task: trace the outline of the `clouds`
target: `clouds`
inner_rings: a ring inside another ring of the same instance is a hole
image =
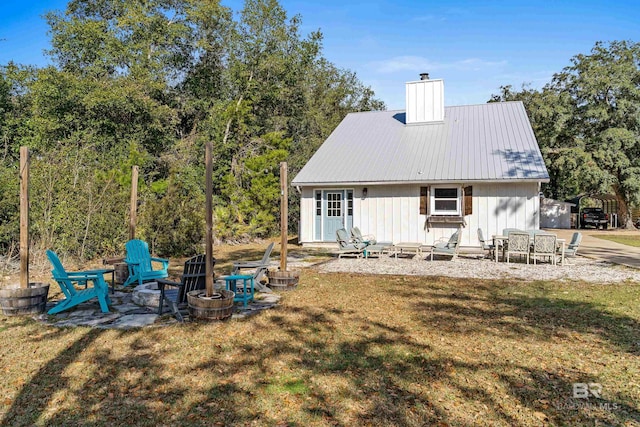
[[[500,61],[489,61],[478,58],[471,58],[447,62],[436,62],[420,56],[397,56],[384,60],[371,62],[371,67],[376,73],[387,74],[406,71],[441,71],[445,70],[466,71],[472,71],[476,72],[488,69],[496,70],[504,68],[508,65],[508,61],[504,60]]]

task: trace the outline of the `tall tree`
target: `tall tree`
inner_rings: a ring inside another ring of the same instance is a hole
[[[5,250],[10,249],[12,244],[17,242],[19,230],[19,203],[18,181],[19,147],[24,144],[24,138],[28,133],[28,124],[34,116],[31,110],[31,101],[28,88],[35,78],[35,68],[28,66],[21,66],[11,62],[4,66],[0,66],[0,207],[0,247]]]
[[[608,44],[597,42],[589,55],[579,54],[572,59],[572,65],[553,77],[552,87],[558,93],[568,95],[572,101],[574,120],[573,126],[576,143],[591,155],[588,164],[591,173],[586,177],[590,191],[613,192],[618,202],[621,222],[624,226],[633,227],[630,209],[630,205],[640,203],[640,44],[623,41],[617,41]]]
[[[500,95],[493,95],[490,102],[511,101],[521,101],[525,104],[527,112],[547,167],[550,177],[550,183],[543,184],[542,191],[549,197],[561,200],[569,199],[586,190],[584,177],[589,174],[588,160],[590,156],[579,142],[574,131],[575,119],[573,103],[569,96],[559,93],[548,86],[540,90],[534,90],[525,85],[518,92],[511,85],[502,87]]]
[[[322,34],[317,30],[303,37],[300,33],[301,18],[297,16],[289,18],[277,0],[247,0],[239,19],[231,34],[225,78],[227,98],[219,101],[212,107],[207,129],[214,140],[222,141],[216,148],[217,159],[225,159],[216,174],[219,178],[221,195],[228,209],[217,209],[218,226],[233,223],[241,226],[228,228],[229,233],[265,236],[277,231],[278,208],[276,204],[261,202],[265,195],[277,194],[277,175],[279,162],[292,157],[297,166],[303,164],[346,113],[360,109],[370,109],[384,105],[373,98],[372,91],[357,80],[355,74],[339,70],[321,56]],[[292,208],[291,216],[297,212]]]
[[[210,16],[206,22],[217,19],[225,9],[219,6],[219,1],[195,0],[70,0],[65,12],[50,12],[46,17],[49,24],[52,43],[50,55],[63,70],[79,75],[90,75],[94,77],[120,75],[132,75],[137,78],[160,82],[178,81],[204,51],[206,45],[200,38],[203,34],[196,25],[204,21],[203,7]]]
[[[107,251],[114,252],[126,237],[126,207],[131,165],[140,164],[143,179],[139,187],[141,237],[149,239],[159,253],[178,254],[195,251],[201,237],[201,214],[203,162],[201,154],[206,141],[215,141],[215,189],[218,237],[234,239],[270,236],[278,231],[278,163],[290,160],[292,176],[349,111],[384,107],[350,71],[340,70],[322,57],[320,31],[300,35],[301,17],[290,17],[276,0],[247,0],[237,18],[217,0],[69,0],[66,10],[46,15],[50,28],[52,66],[39,69],[12,69],[12,73],[0,72],[0,136],[6,160],[0,173],[0,195],[11,191],[16,148],[28,144],[36,156],[33,164],[34,222],[34,241],[86,257]],[[13,225],[0,216],[0,246],[11,240]],[[16,206],[12,198],[3,198],[8,213]]]
[[[551,196],[563,199],[581,192],[592,193],[613,193],[617,199],[621,224],[625,227],[633,227],[630,207],[640,204],[640,44],[623,41],[616,41],[609,43],[596,42],[590,54],[578,54],[571,59],[572,64],[553,76],[552,81],[539,91],[523,87],[521,91],[515,91],[510,87],[503,87],[501,94],[493,96],[492,101],[509,100],[522,100],[526,106],[551,177],[551,183],[546,187]]]
[[[280,161],[285,160],[288,153],[291,134],[291,123],[299,119],[306,109],[303,82],[319,52],[321,36],[317,31],[304,38],[299,34],[300,16],[290,18],[276,0],[247,0],[233,35],[229,56],[228,77],[230,104],[226,111],[221,148],[230,162],[222,190],[228,199],[233,219],[247,225],[246,231],[251,234],[267,235],[277,229],[277,205],[263,203],[253,206],[251,202],[262,199],[265,188],[253,188],[257,181],[275,188],[278,181],[273,175]],[[259,211],[262,204],[266,212]],[[264,175],[260,180],[256,175]]]

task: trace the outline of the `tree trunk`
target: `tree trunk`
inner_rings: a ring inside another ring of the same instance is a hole
[[[629,229],[634,230],[636,228],[633,223],[631,212],[625,197],[620,193],[619,189],[615,188],[614,190],[618,206],[618,217],[619,227],[625,229]]]
[[[240,161],[236,155],[233,155],[231,161],[231,165],[230,170],[236,184],[236,190],[241,189],[240,174]],[[230,135],[232,122],[237,119],[234,114],[229,119],[226,124],[226,125],[222,143],[223,148],[226,144]],[[239,210],[232,200],[230,207],[233,211],[235,217],[238,222],[244,223],[239,213]],[[244,98],[244,94],[240,94],[235,106],[235,111],[236,115]],[[249,84],[253,78],[253,71],[251,71],[248,80]]]

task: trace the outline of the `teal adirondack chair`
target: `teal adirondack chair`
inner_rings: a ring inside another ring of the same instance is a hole
[[[48,314],[55,314],[76,306],[93,298],[97,298],[102,312],[109,312],[108,305],[111,303],[108,295],[108,286],[103,277],[105,270],[92,270],[77,272],[67,272],[56,254],[52,250],[47,250],[46,253],[49,260],[53,267],[52,274],[53,278],[59,285],[65,297],[52,308],[48,312]],[[75,283],[86,288],[82,290],[75,289]],[[94,286],[89,286],[88,282],[93,282]]]
[[[145,281],[151,281],[168,277],[168,273],[169,259],[151,257],[147,243],[141,240],[135,239],[127,242],[125,246],[126,250],[126,256],[125,261],[128,265],[129,275],[123,286],[127,286],[133,283],[140,285]],[[162,263],[162,268],[154,270],[152,262]]]

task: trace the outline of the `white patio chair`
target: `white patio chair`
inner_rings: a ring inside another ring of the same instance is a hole
[[[582,234],[579,232],[574,232],[572,238],[570,242],[565,250],[565,257],[575,257],[580,244],[582,239]]]
[[[508,233],[508,241],[506,249],[507,263],[509,263],[510,259],[510,255],[525,255],[527,264],[529,264],[530,252],[530,237],[529,233],[525,232],[512,231]]]
[[[458,255],[460,245],[461,235],[461,228],[457,228],[459,229],[449,238],[447,242],[437,242],[431,247],[430,260],[433,261],[434,255],[441,255],[450,256],[452,261],[456,259]]]
[[[494,253],[495,249],[496,249],[494,244],[487,241],[484,238],[483,232],[481,228],[477,228],[478,239],[481,244],[481,247],[483,250],[488,251],[488,256],[489,258],[493,258]]]
[[[549,257],[552,264],[556,266],[556,256],[557,240],[557,236],[552,234],[546,234],[538,233],[534,235],[533,252],[532,254],[534,265],[537,264],[537,260],[540,256],[540,258]]]
[[[364,256],[364,252],[366,245],[362,243],[350,243],[349,235],[347,233],[346,229],[343,228],[336,230],[336,240],[339,246],[338,254],[338,258],[342,258],[344,256],[353,256],[357,258]]]

